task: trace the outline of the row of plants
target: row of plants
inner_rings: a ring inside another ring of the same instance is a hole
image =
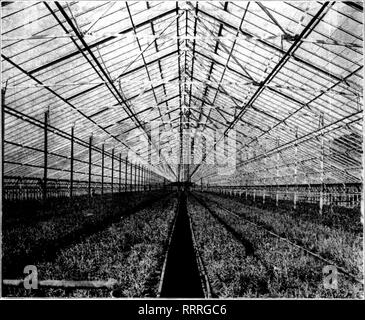
[[[255,257],[247,254],[245,247],[238,241],[224,228],[216,220],[208,211],[193,198],[189,196],[187,204],[187,211],[190,216],[193,230],[201,257],[205,266],[211,287],[213,297],[225,298],[230,297],[257,297],[267,294],[266,269],[264,265]]]
[[[243,217],[264,227],[280,235],[333,262],[359,278],[362,278],[363,270],[363,239],[362,234],[353,233],[342,229],[334,228],[321,224],[318,224],[310,220],[301,219],[297,219],[290,213],[286,211],[271,211],[243,205],[236,201],[215,195],[203,194],[206,198],[212,201],[218,202],[224,207],[232,210]]]
[[[110,204],[114,205],[117,204],[122,208],[125,204],[137,202],[139,198],[143,198],[152,192],[124,192],[122,193],[106,194],[102,196],[98,194],[94,195],[89,199],[88,195],[73,196],[73,198],[67,197],[50,198],[45,201],[39,200],[18,200],[16,201],[4,200],[3,207],[3,225],[7,226],[14,224],[34,224],[41,220],[43,221],[56,215],[64,216],[64,215],[77,213],[81,211],[92,210],[99,204],[106,205]]]
[[[299,201],[297,204],[296,209],[293,208],[293,202],[288,200],[279,200],[278,207],[276,204],[276,200],[266,196],[264,201],[262,196],[257,196],[255,197],[248,195],[247,200],[244,194],[240,196],[236,195],[228,195],[219,194],[220,197],[234,199],[246,205],[277,212],[285,212],[292,215],[297,219],[302,219],[310,221],[314,223],[325,225],[329,227],[348,231],[360,234],[363,233],[363,225],[361,221],[361,212],[360,207],[348,208],[340,206],[330,205],[324,205],[323,207],[322,214],[319,214],[319,203],[311,203]]]
[[[122,216],[160,199],[163,194],[160,190],[155,192],[139,193],[129,196],[123,199],[94,199],[90,206],[86,207],[82,206],[77,210],[72,211],[67,214],[59,214],[56,209],[53,213],[33,222],[25,222],[14,224],[3,225],[2,235],[3,237],[2,249],[3,255],[2,261],[4,277],[12,278],[22,276],[24,265],[32,265],[40,261],[52,260],[60,249],[66,246],[82,241],[82,239],[94,233],[104,229],[113,222],[117,220]]]
[[[356,282],[338,273],[338,289],[326,289],[324,285],[326,277],[323,273],[324,263],[305,253],[300,249],[270,235],[260,228],[256,227],[245,220],[228,213],[209,201],[209,206],[213,211],[215,218],[201,206],[195,205],[191,214],[195,222],[195,229],[202,247],[203,258],[210,277],[214,283],[218,281],[223,288],[236,288],[226,291],[227,295],[223,296],[236,297],[285,298],[363,298],[363,288]],[[252,245],[250,256],[245,255],[245,250],[237,250],[237,240],[227,234],[227,229],[221,226],[225,224],[237,234],[244,238],[244,243]],[[218,295],[221,296],[222,291],[218,291]]]
[[[113,297],[133,297],[156,296],[160,279],[167,242],[175,215],[176,209],[176,197],[169,197],[156,203],[151,207],[143,209],[131,215],[121,217],[120,221],[111,225],[105,230],[97,233],[76,244],[60,250],[54,261],[37,263],[38,274],[39,280],[55,279],[60,280],[103,280],[113,279],[119,282],[112,293]],[[111,291],[103,289],[86,290],[82,289],[71,290],[57,289],[42,289],[30,291],[12,289],[7,294],[29,295],[51,297],[111,297]]]

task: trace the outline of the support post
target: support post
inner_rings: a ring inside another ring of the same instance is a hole
[[[297,202],[298,184],[298,154],[298,148],[297,143],[295,143],[294,150],[295,163],[294,172],[295,181],[294,192],[293,207],[295,211],[297,207]],[[295,137],[296,135],[296,139],[298,139],[298,129],[297,127]]]
[[[364,227],[364,212],[365,208],[364,203],[363,186],[362,188],[360,188],[358,195],[358,201],[360,201],[361,217],[361,222]]]
[[[5,87],[1,89],[1,152],[2,158],[1,165],[2,171],[1,169],[2,183],[2,188],[4,188],[4,174],[5,176],[4,169],[5,169],[4,162],[5,158],[4,154],[5,148],[4,149],[5,133],[5,117],[4,119],[5,114],[4,110],[5,106],[5,99],[6,91],[6,87]],[[5,192],[2,192],[2,203],[4,203],[5,196]]]
[[[278,186],[279,174],[279,168],[280,152],[278,152],[276,156],[276,207],[278,207],[279,203],[279,190]],[[278,148],[280,144],[280,140],[278,138],[277,143]]]
[[[146,168],[144,167],[142,167],[142,177],[143,191],[146,191]]]
[[[144,168],[141,164],[140,171],[141,169],[140,176],[140,185],[141,183],[140,189],[141,193],[144,189],[143,179],[144,169]]]
[[[47,198],[47,189],[48,169],[48,128],[49,114],[49,110],[47,110],[44,115],[44,165],[43,184],[43,197],[44,205]]]
[[[89,205],[91,205],[91,185],[92,167],[92,144],[93,136],[91,135],[89,139],[89,165],[88,182],[88,193]]]
[[[321,114],[320,119],[320,123],[319,123],[321,130],[321,134],[320,138],[321,148],[320,167],[320,182],[321,184],[320,189],[319,214],[321,215],[323,214],[323,210],[324,190],[324,134],[323,130],[324,122],[324,114]]]
[[[137,191],[137,164],[135,164],[134,167],[135,172],[134,175],[134,191]]]
[[[132,187],[133,189],[132,185],[133,179],[133,174],[132,176],[133,172],[133,165],[131,161],[130,163],[130,192],[132,192]]]
[[[112,150],[112,155],[111,162],[112,160],[111,169],[111,193],[113,199],[113,195],[114,179],[114,147]]]
[[[264,187],[263,194],[263,204],[265,204],[266,198],[266,184],[267,182],[265,178],[263,178],[263,189]],[[267,171],[267,157],[265,157],[264,160],[264,165]]]
[[[102,172],[101,176],[102,174],[101,180],[102,178],[101,183],[101,195],[103,199],[104,193],[104,143],[102,146]]]
[[[140,188],[141,182],[140,183],[141,174],[141,167],[139,163],[138,166],[138,173],[137,182],[138,188],[137,186],[137,191],[140,192]]]
[[[144,191],[144,168],[141,164],[141,191]]]
[[[118,192],[120,197],[121,191],[121,168],[122,164],[121,157],[121,152],[119,155],[119,187]]]
[[[125,192],[127,192],[128,184],[128,157],[126,157],[125,162],[125,190],[124,188]]]
[[[142,191],[142,166],[140,163],[138,166],[138,190],[139,192]]]
[[[71,129],[71,143],[70,168],[70,198],[72,201],[73,196],[74,178],[74,125]]]

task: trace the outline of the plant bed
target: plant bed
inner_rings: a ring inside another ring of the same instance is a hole
[[[3,206],[3,224],[5,227],[18,224],[34,224],[38,222],[53,218],[57,215],[62,216],[69,214],[74,214],[83,211],[96,208],[102,204],[106,205],[111,204],[114,206],[125,207],[134,203],[137,203],[144,198],[146,198],[146,195],[156,193],[156,191],[151,192],[132,192],[114,193],[113,195],[109,193],[102,196],[98,194],[91,198],[90,203],[87,195],[74,196],[73,199],[66,197],[55,197],[49,198],[44,202],[41,200],[17,200],[13,201],[5,200]]]
[[[243,217],[260,225],[274,232],[283,237],[287,238],[297,244],[302,246],[311,251],[318,254],[324,258],[334,262],[334,263],[360,278],[362,278],[363,270],[363,238],[361,234],[350,232],[342,229],[334,228],[321,224],[316,223],[311,220],[306,220],[302,218],[298,218],[290,212],[282,211],[272,211],[245,206],[231,199],[227,199],[214,195],[203,194],[206,198],[219,203],[224,207],[232,210]]]
[[[128,214],[161,198],[163,192],[142,193],[128,196],[127,201],[119,202],[114,198],[114,200],[106,198],[103,202],[96,198],[92,207],[86,210],[82,210],[63,215],[55,214],[42,220],[31,223],[13,224],[9,226],[4,226],[3,231],[3,245],[2,249],[3,253],[2,263],[3,269],[3,277],[14,278],[23,276],[23,268],[27,265],[33,265],[40,261],[48,261],[53,259],[56,255],[58,250],[64,247],[83,240],[87,236],[104,229],[113,222],[119,219],[120,216]]]
[[[55,260],[51,262],[44,262],[36,264],[40,280],[51,279],[84,280],[103,280],[114,279],[119,283],[113,292],[113,296],[131,297],[156,296],[158,288],[167,241],[175,214],[176,199],[170,197],[158,202],[152,207],[141,210],[132,215],[120,217],[120,222],[110,225],[106,230],[99,232],[76,244],[60,250]],[[87,290],[83,289],[70,290],[60,289],[38,289],[31,292],[16,288],[7,288],[7,296],[17,296],[72,297],[110,297],[110,290],[104,289]]]
[[[263,296],[269,293],[266,280],[266,269],[263,263],[255,257],[247,254],[245,247],[231,235],[232,234],[222,227],[212,215],[193,198],[189,197],[187,209],[192,221],[192,226],[201,258],[206,270],[212,290],[212,296],[221,298],[232,297],[256,297]]]
[[[325,264],[312,256],[305,253],[300,249],[270,235],[260,228],[256,228],[251,224],[244,220],[234,216],[219,208],[214,208],[215,212],[233,228],[238,232],[245,235],[246,239],[252,243],[256,249],[257,254],[267,267],[269,275],[268,280],[268,285],[271,297],[310,298],[363,298],[363,286],[359,287],[358,283],[342,274],[338,274],[338,290],[325,289],[323,285],[323,268]],[[361,288],[360,292],[356,292],[356,288]]]
[[[232,199],[245,205],[276,212],[284,212],[289,213],[297,219],[301,219],[326,226],[360,234],[363,234],[363,226],[361,222],[361,211],[359,207],[349,208],[338,206],[334,206],[324,205],[322,215],[319,214],[319,204],[303,202],[298,201],[296,210],[293,207],[293,202],[288,200],[279,200],[279,204],[277,207],[275,200],[267,196],[264,204],[262,197],[256,196],[255,201],[252,196],[248,195],[247,200],[244,195],[240,196],[216,194],[218,198]],[[209,193],[203,193],[206,195]]]
[[[270,235],[262,229],[237,216],[231,214],[224,210],[220,209],[217,205],[209,203],[215,214],[238,233],[244,235],[245,239],[254,245],[255,254],[266,267],[266,271],[269,294],[264,296],[270,297],[293,298],[363,298],[363,286],[354,280],[340,273],[338,275],[338,289],[325,289],[323,283],[324,278],[323,271],[324,263],[312,256],[305,253],[301,249]]]

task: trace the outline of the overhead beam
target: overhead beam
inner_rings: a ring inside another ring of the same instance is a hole
[[[322,129],[324,134],[337,129],[341,127],[341,123],[347,120],[351,123],[361,120],[357,117],[362,115],[362,111],[358,111],[333,122],[321,128],[305,134],[298,138],[296,138],[279,146],[279,147],[274,148],[256,156],[237,164],[239,165],[246,164],[249,162],[256,161],[262,158],[262,157],[266,157],[277,152],[279,152],[289,147],[295,143],[300,144],[314,138],[318,137],[322,133]],[[356,119],[350,119],[354,117]]]
[[[280,60],[274,67],[267,77],[262,81],[257,89],[247,102],[244,107],[240,110],[238,114],[235,118],[229,125],[221,137],[217,142],[225,136],[235,125],[239,121],[246,111],[249,106],[255,101],[264,89],[266,84],[268,84],[277,74],[288,60],[293,56],[295,52],[299,47],[301,43],[301,39],[303,39],[308,36],[323,17],[331,6],[329,6],[329,2],[325,2],[310,21],[304,28],[301,33],[296,39],[290,47],[285,53]],[[192,175],[196,172],[200,165],[193,170]]]
[[[158,64],[159,70],[161,79],[163,80],[164,79],[161,62],[159,59]],[[152,33],[154,36],[156,35],[154,27],[153,21],[151,21],[150,25]],[[158,54],[159,50],[158,46],[157,41],[154,41],[155,49]],[[167,96],[166,86],[164,83],[163,86],[164,95]],[[150,9],[150,6],[148,0],[146,3],[147,9]],[[166,105],[168,106],[167,102]]]
[[[132,127],[127,130],[122,132],[122,134],[125,134],[133,130],[138,129],[138,127],[136,126],[134,127]],[[180,109],[179,107],[177,108],[176,108],[167,112],[166,114],[169,114],[176,111]],[[158,117],[151,119],[150,122],[154,121],[161,118],[161,117],[158,116]]]
[[[54,90],[47,86],[43,86],[43,83],[35,77],[15,63],[9,58],[2,54],[1,53],[2,58],[13,66],[17,69],[42,86],[63,102],[68,105],[82,116],[92,123],[108,135],[120,143],[121,143],[128,149],[132,151],[130,147],[122,142],[121,140],[116,137],[112,135],[95,121],[73,105],[73,104],[66,99],[61,96],[56,92]]]
[[[80,52],[79,51],[75,51],[71,53],[55,60],[45,64],[30,71],[28,73],[33,74],[45,69],[46,69],[71,58],[80,54]],[[134,27],[139,28],[151,23],[153,21],[155,21],[171,14],[175,12],[175,10],[171,9],[147,20],[140,23]],[[90,44],[90,49],[92,49],[109,42],[114,39],[119,38],[115,36],[110,36],[95,43],[91,45]],[[126,34],[133,31],[133,27],[131,27],[119,32],[119,36],[120,35]],[[81,50],[86,51],[86,47]]]
[[[285,36],[287,33],[287,32],[280,24],[266,7],[260,2],[256,2],[257,4],[265,13],[270,19],[282,32]],[[241,27],[240,28],[241,30]]]
[[[318,95],[311,99],[311,100],[304,104],[299,102],[295,99],[287,95],[283,94],[286,98],[300,104],[302,106],[297,109],[290,113],[290,114],[260,135],[254,139],[251,140],[247,145],[251,144],[253,141],[258,139],[265,135],[269,134],[270,132],[280,125],[284,123],[285,124],[287,120],[299,112],[306,107],[307,107],[326,93],[353,75],[363,68],[363,66],[360,66],[354,71],[347,75],[343,80],[339,81],[326,90],[325,90]],[[270,88],[268,88],[272,91],[276,93],[280,92],[274,89]]]
[[[330,77],[337,80],[337,81],[341,80],[341,78],[319,67],[314,65],[307,61],[293,54],[292,57],[295,60],[315,70],[320,73]],[[228,22],[201,9],[198,11],[212,19],[213,19],[231,29],[236,30],[237,30],[237,28]],[[270,48],[278,52],[282,55],[285,54],[285,50],[281,49],[281,48],[276,46],[273,44],[261,39],[257,39],[257,41],[265,46]],[[241,29],[240,33],[248,38],[255,38],[255,36]]]
[[[260,127],[253,124],[249,122],[244,121],[240,120],[244,123],[260,131],[265,132],[267,132],[264,130]],[[221,112],[227,114],[228,116],[232,116],[232,115],[228,113],[228,112],[223,109],[221,109]],[[201,101],[202,101],[202,99],[193,95],[194,99]],[[241,133],[238,129],[237,132],[243,135],[245,134]],[[227,126],[227,123],[225,123],[224,126]],[[205,116],[207,116],[204,113],[202,114]],[[212,119],[215,121],[218,121],[214,119]],[[222,123],[221,123],[222,125],[224,124]]]
[[[126,101],[119,90],[115,86],[112,80],[109,75],[106,71],[101,65],[97,58],[95,56],[91,49],[84,39],[80,34],[78,30],[75,26],[73,22],[60,4],[59,2],[55,2],[56,6],[63,16],[84,47],[89,55],[90,55],[103,75],[106,80],[107,86],[110,91],[119,103],[121,101],[126,107],[129,112],[133,117],[133,118],[142,131],[144,131],[149,141],[154,145],[150,137],[143,126],[139,119],[135,115],[133,111]],[[61,21],[55,17],[60,25],[65,31],[67,33],[69,33],[67,29],[63,25]],[[171,167],[166,163],[167,166],[173,175],[175,174]],[[83,50],[79,46],[75,43],[76,46],[81,50]],[[50,12],[54,12],[49,7]]]
[[[363,3],[361,2],[356,2],[348,1],[344,1],[344,3],[350,7],[359,11],[363,12],[363,6],[358,3]]]
[[[132,25],[133,29],[140,52],[140,54],[142,58],[144,66],[148,79],[150,82],[151,83],[152,81],[149,70],[148,71],[148,66],[147,66],[145,57],[139,39],[137,35],[136,27],[133,20],[128,3],[129,2],[125,2],[126,5],[130,21]],[[156,104],[157,106],[158,104],[158,100],[153,85],[151,85],[152,89],[152,91]],[[158,109],[159,113],[162,118],[162,116],[161,111],[159,107]],[[161,74],[160,74],[162,79],[163,79],[162,72],[161,68],[160,70]],[[154,42],[156,45],[157,47],[157,38]],[[153,30],[153,26],[152,24],[152,28]]]
[[[215,93],[215,95],[213,99],[212,105],[214,105],[218,95],[219,90],[228,66],[230,60],[233,56],[232,57],[234,49],[234,48],[237,42],[237,37],[233,42],[232,46],[230,50],[226,49],[224,45],[222,43],[221,45],[225,50],[228,55],[228,57],[223,69],[220,80],[217,84],[217,89]],[[236,38],[239,34],[239,31],[242,27],[248,8],[250,3],[248,2],[245,9],[243,16],[242,16],[240,25],[236,33]],[[224,10],[227,11],[228,7],[228,2],[226,2],[225,5]],[[210,117],[211,109],[208,114],[208,118]],[[252,79],[246,70],[247,75]],[[234,59],[236,63],[237,63],[237,59]],[[209,29],[208,32],[209,30],[212,35],[212,33]],[[243,68],[240,64],[241,68]]]

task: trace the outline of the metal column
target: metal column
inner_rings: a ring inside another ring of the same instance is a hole
[[[47,188],[48,168],[48,125],[49,115],[49,111],[46,111],[44,115],[44,165],[43,184],[43,201],[46,201],[47,197]]]
[[[128,182],[127,184],[128,176],[128,158],[126,158],[125,161],[125,187],[124,191],[127,192]]]
[[[111,194],[113,198],[113,194],[114,180],[114,148],[112,149],[112,153],[111,162],[112,160],[111,169]]]
[[[121,193],[121,152],[119,155],[119,187],[118,192],[119,190],[119,197]]]
[[[278,207],[279,203],[279,189],[278,185],[279,175],[279,166],[280,154],[280,150],[276,155],[276,207]],[[278,148],[280,145],[280,141],[278,138],[277,143]]]
[[[132,192],[132,187],[133,177],[132,173],[133,175],[133,165],[131,161],[130,164],[130,192]]]
[[[148,173],[148,177],[149,191],[151,191],[151,171],[149,168]]]
[[[294,150],[295,162],[294,173],[295,179],[295,183],[294,198],[293,202],[294,211],[297,207],[297,201],[298,183],[298,147],[296,142],[295,144]],[[298,127],[296,130],[296,139],[298,139]]]
[[[70,168],[70,197],[72,200],[73,195],[74,177],[74,127],[72,127],[71,130],[71,143]]]
[[[139,193],[140,189],[140,166],[138,163],[137,168],[137,176],[138,174],[137,179],[137,190]]]
[[[93,136],[91,135],[89,139],[89,166],[88,183],[88,193],[89,205],[91,205],[91,184],[92,166],[92,144]]]
[[[101,183],[101,194],[103,198],[104,194],[104,143],[102,146],[102,172],[101,176],[102,174],[101,180],[102,178]]]
[[[145,191],[145,168],[143,165],[142,170],[142,179],[143,191]]]
[[[5,148],[4,149],[5,133],[5,117],[4,119],[5,114],[4,110],[5,106],[5,100],[6,88],[2,88],[1,91],[1,138],[2,162],[1,160],[2,169],[1,174],[2,172],[2,187],[4,187],[4,168],[5,170],[4,162],[5,158],[4,154]],[[3,191],[3,196],[2,200],[4,200],[5,194]]]
[[[320,167],[320,180],[321,184],[320,189],[319,210],[319,214],[322,215],[323,211],[324,185],[324,134],[323,130],[324,122],[324,115],[323,113],[320,117],[320,122],[319,124],[321,129],[321,134],[320,138],[321,148]]]
[[[264,187],[263,194],[263,204],[265,204],[266,198],[266,184],[267,182],[265,178],[263,178],[263,183]],[[265,157],[264,160],[264,165],[266,169],[267,167],[267,157]]]

